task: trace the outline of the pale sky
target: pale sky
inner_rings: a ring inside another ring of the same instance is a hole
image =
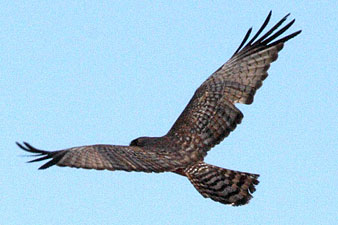
[[[290,1],[286,3],[279,1],[243,1],[231,4],[227,1],[210,1],[203,3],[192,1],[32,1],[1,1],[0,28],[0,129],[1,133],[0,152],[1,163],[0,176],[0,221],[1,225],[89,224],[326,224],[334,224],[337,218],[338,206],[338,159],[337,148],[338,120],[337,43],[338,13],[336,1]],[[98,143],[125,145],[138,136],[159,136],[165,134],[182,111],[198,86],[233,54],[250,26],[257,31],[271,9],[273,12],[270,27],[290,11],[289,20],[297,18],[289,33],[302,29],[303,33],[287,43],[275,63],[271,65],[269,76],[257,93],[253,105],[237,105],[245,115],[241,125],[221,143],[208,153],[206,162],[225,168],[260,174],[260,182],[250,204],[239,207],[227,206],[202,197],[186,178],[170,173],[154,174],[101,171],[54,167],[42,171],[36,170],[43,163],[25,164],[30,158],[15,145],[15,141],[26,141],[37,148],[52,150]]]

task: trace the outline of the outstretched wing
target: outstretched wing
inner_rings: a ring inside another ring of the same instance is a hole
[[[110,170],[138,171],[147,172],[156,172],[171,171],[177,169],[184,164],[180,161],[182,157],[180,157],[174,153],[168,153],[165,151],[157,151],[154,149],[144,149],[139,147],[127,146],[105,145],[96,145],[76,147],[57,151],[46,151],[37,149],[24,141],[24,145],[17,143],[20,148],[31,153],[37,154],[35,156],[40,158],[29,161],[30,162],[35,162],[50,159],[52,159],[38,169],[45,169],[51,166],[56,165],[63,167],[70,167],[101,170],[105,169]]]
[[[231,58],[215,72],[198,88],[190,101],[167,135],[180,140],[182,145],[191,146],[191,151],[198,149],[205,153],[211,148],[222,141],[241,121],[244,115],[235,107],[234,103],[252,104],[256,90],[261,87],[263,80],[268,76],[267,71],[271,63],[277,59],[278,52],[282,49],[285,42],[299,34],[302,31],[298,31],[284,37],[276,39],[282,34],[293,24],[295,20],[293,20],[285,26],[279,29],[280,25],[287,19],[288,15],[281,20],[261,37],[256,40],[267,25],[271,16],[271,11],[264,23],[251,40],[247,42],[252,29],[250,28],[239,47]]]

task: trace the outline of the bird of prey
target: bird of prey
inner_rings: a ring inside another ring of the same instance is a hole
[[[150,172],[172,172],[187,177],[193,185],[202,196],[224,204],[229,204],[235,206],[243,205],[249,202],[257,184],[259,175],[226,169],[205,163],[204,159],[210,149],[219,143],[233,131],[243,118],[241,111],[236,107],[235,103],[251,104],[257,89],[261,87],[271,63],[277,59],[278,53],[283,47],[284,43],[298,35],[302,30],[280,37],[296,21],[293,20],[283,27],[279,28],[289,15],[289,13],[263,35],[261,34],[268,24],[271,17],[271,10],[263,24],[254,36],[248,41],[252,28],[248,30],[242,42],[231,58],[211,75],[195,92],[189,103],[165,136],[157,137],[140,137],[131,141],[130,146],[108,145],[101,144],[77,147],[54,151],[47,151],[38,149],[25,142],[16,144],[22,149],[40,157],[28,162],[34,162],[51,159],[38,169],[45,169],[55,165],[63,167],[70,167],[101,170],[107,169],[112,171],[116,170]]]

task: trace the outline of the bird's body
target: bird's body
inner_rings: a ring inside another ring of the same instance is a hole
[[[241,44],[232,57],[206,80],[196,91],[187,106],[167,134],[161,137],[143,137],[133,140],[129,146],[107,145],[96,145],[76,147],[52,152],[37,149],[26,143],[22,145],[18,143],[19,147],[29,152],[34,153],[41,157],[29,162],[51,159],[39,169],[45,169],[53,165],[100,170],[104,169],[111,170],[137,171],[146,172],[173,172],[187,177],[194,186],[203,196],[225,204],[238,205],[246,204],[252,198],[251,193],[255,192],[255,187],[258,183],[258,175],[225,169],[204,163],[204,159],[210,149],[221,142],[241,122],[243,115],[240,110],[236,108],[235,103],[251,104],[257,89],[261,87],[263,80],[268,76],[267,71],[271,63],[277,59],[278,53],[283,47],[285,42],[299,34],[300,30],[285,37],[276,39],[293,24],[294,20],[278,31],[278,27],[286,20],[287,16],[280,21],[265,34],[256,40],[268,23],[271,16],[271,12],[255,36],[247,43],[251,30],[250,28]]]

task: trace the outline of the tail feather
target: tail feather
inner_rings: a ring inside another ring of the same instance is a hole
[[[247,204],[252,197],[251,193],[252,193],[256,190],[255,186],[260,182],[256,179],[260,176],[257,174],[253,174],[230,170],[207,164],[203,162],[199,162],[192,165],[184,170],[185,174],[190,181],[203,197],[210,198],[215,201],[225,204],[230,204],[236,206]]]

